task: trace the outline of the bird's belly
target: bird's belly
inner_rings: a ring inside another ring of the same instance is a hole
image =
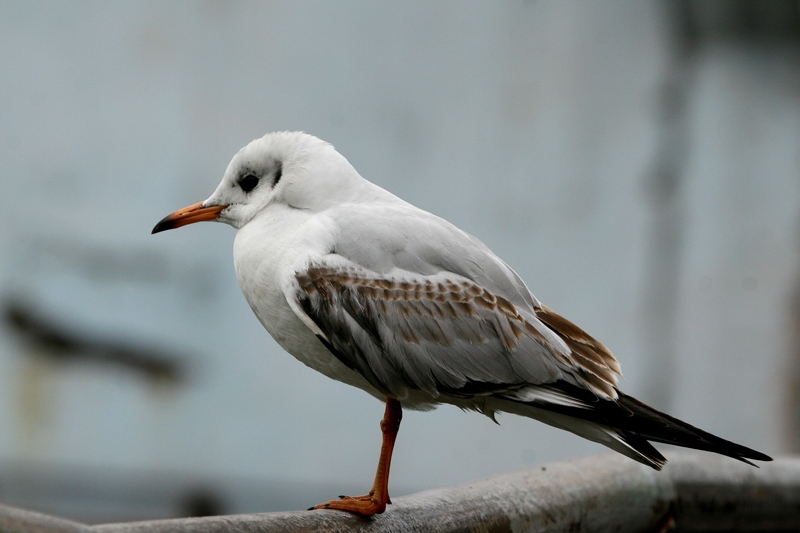
[[[384,400],[386,395],[373,386],[358,372],[349,368],[333,355],[308,327],[300,319],[289,306],[282,292],[269,290],[261,292],[254,290],[244,290],[244,294],[259,320],[281,347],[307,366],[330,378],[361,389],[378,399]],[[405,397],[399,398],[405,408],[427,411],[433,409],[440,403],[453,403],[444,397],[432,397],[429,393],[419,390],[409,390]],[[454,404],[463,408],[461,403]]]

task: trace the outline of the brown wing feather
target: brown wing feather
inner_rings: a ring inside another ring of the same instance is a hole
[[[576,325],[545,306],[540,306],[535,311],[537,318],[560,337],[565,342],[572,352],[576,363],[587,375],[590,382],[608,393],[612,397],[616,396],[617,375],[621,375],[621,366],[608,348]]]
[[[555,350],[542,333],[526,320],[514,304],[502,297],[491,293],[469,279],[446,272],[432,276],[416,275],[387,277],[357,266],[348,267],[316,264],[296,274],[297,286],[296,298],[301,308],[325,335],[324,342],[341,361],[365,376],[377,389],[400,398],[408,389],[421,389],[433,394],[471,395],[476,389],[486,394],[565,378],[571,371],[569,360]]]
[[[317,265],[296,276],[301,289],[309,296],[317,292],[332,306],[334,294],[350,292],[357,296],[359,300],[369,300],[379,302],[379,308],[386,313],[388,303],[403,317],[415,316],[440,319],[457,319],[461,317],[477,317],[484,313],[490,313],[496,317],[495,329],[505,348],[510,351],[516,349],[520,340],[526,333],[545,343],[545,338],[522,317],[514,304],[504,298],[492,294],[473,282],[467,280],[435,282],[428,280],[389,280]],[[414,343],[413,337],[420,335],[427,340],[446,345],[452,344],[439,327],[431,326],[428,330],[407,334]]]
[[[316,264],[297,274],[297,300],[303,310],[327,336],[326,344],[348,366],[359,371],[380,390],[387,392],[421,388],[435,394],[442,392],[453,393],[476,387],[488,391],[496,386],[498,390],[567,379],[609,398],[616,398],[616,375],[619,365],[609,351],[575,325],[544,307],[535,309],[536,316],[522,312],[509,300],[488,291],[470,279],[447,273],[430,276],[416,275],[391,279],[358,266]],[[555,346],[553,333],[562,339],[571,352]]]

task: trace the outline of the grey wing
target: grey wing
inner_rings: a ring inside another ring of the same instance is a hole
[[[469,279],[493,294],[504,297],[521,310],[531,312],[540,305],[517,274],[488,248],[484,243],[445,220],[407,204],[385,206],[378,215],[373,211],[364,211],[364,206],[348,206],[331,215],[331,222],[339,227],[335,253],[368,270],[387,275],[397,269],[418,274],[434,274],[444,271]],[[372,220],[373,224],[365,225],[363,220]],[[374,243],[381,243],[380,248]]]
[[[392,275],[380,274],[348,261],[337,260],[312,264],[296,274],[295,298],[299,308],[314,322],[322,333],[321,340],[344,364],[362,374],[372,385],[385,394],[402,399],[411,390],[425,391],[435,398],[442,394],[458,397],[492,394],[524,394],[527,386],[566,381],[606,398],[617,398],[616,381],[619,365],[607,349],[571,323],[544,307],[535,307],[532,313],[522,311],[505,297],[492,293],[471,279],[446,271],[428,275],[404,272]]]

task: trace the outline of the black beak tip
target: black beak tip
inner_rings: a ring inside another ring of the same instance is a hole
[[[159,222],[152,228],[151,235],[175,228],[171,220],[167,220],[170,218],[166,217]]]

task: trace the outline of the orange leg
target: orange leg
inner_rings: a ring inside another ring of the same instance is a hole
[[[366,516],[371,516],[375,514],[384,512],[387,504],[391,503],[388,492],[388,485],[389,473],[393,449],[402,416],[401,404],[398,400],[387,397],[384,417],[380,424],[383,437],[381,451],[376,475],[372,490],[367,495],[354,497],[345,497],[315,506],[313,509],[332,509],[346,511]]]

